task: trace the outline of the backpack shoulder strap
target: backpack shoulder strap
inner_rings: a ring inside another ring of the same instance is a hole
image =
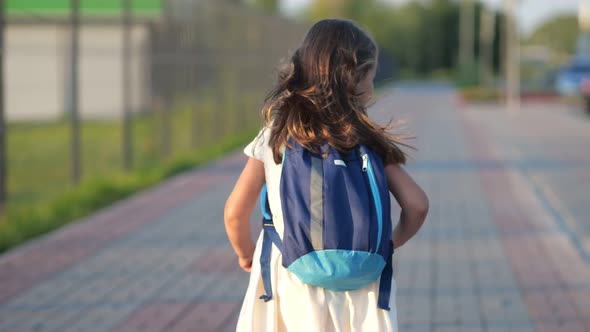
[[[393,275],[393,266],[392,262],[393,248],[392,242],[390,246],[391,249],[388,255],[386,260],[386,264],[383,271],[381,275],[379,288],[378,303],[378,308],[383,309],[389,311],[390,309],[389,305],[391,293],[391,287]]]
[[[270,205],[268,200],[268,196],[266,184],[265,184],[262,189],[260,198],[261,210],[263,218],[263,236],[260,260],[262,278],[265,294],[259,297],[266,302],[271,300],[273,295],[272,293],[270,263],[272,246],[273,242],[277,248],[282,252],[282,243],[278,233],[275,228],[270,210]]]

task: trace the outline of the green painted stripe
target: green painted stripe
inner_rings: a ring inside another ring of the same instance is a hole
[[[65,14],[69,13],[71,0],[6,0],[5,4],[7,15],[46,15]],[[81,14],[85,14],[90,15],[94,14],[117,13],[121,11],[121,0],[80,0],[80,8]],[[161,0],[132,0],[131,6],[134,13],[143,14],[154,13],[160,13],[162,8]]]

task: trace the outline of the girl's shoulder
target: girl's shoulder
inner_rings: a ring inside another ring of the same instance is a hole
[[[264,162],[270,148],[269,144],[270,138],[270,127],[264,126],[247,146],[243,150],[244,154],[248,156]]]

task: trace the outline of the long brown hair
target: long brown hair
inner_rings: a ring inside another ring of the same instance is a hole
[[[281,147],[287,143],[289,136],[309,150],[317,153],[320,146],[325,142],[343,153],[359,144],[364,144],[372,148],[383,159],[384,164],[395,163],[405,163],[406,155],[397,145],[399,140],[392,135],[388,126],[381,126],[369,119],[365,106],[360,102],[356,90],[357,83],[365,77],[376,64],[378,50],[375,42],[352,21],[341,19],[325,19],[314,24],[307,33],[303,42],[291,57],[287,67],[280,71],[277,85],[267,95],[263,109],[265,124],[271,131],[269,144],[272,150],[275,163],[281,163]]]

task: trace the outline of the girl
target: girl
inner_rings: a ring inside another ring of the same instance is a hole
[[[237,331],[397,331],[397,318],[394,304],[390,312],[377,308],[378,281],[360,289],[349,291],[333,291],[304,284],[281,265],[281,253],[273,246],[271,254],[271,282],[274,296],[272,301],[264,302],[258,296],[264,293],[259,260],[262,234],[254,246],[250,230],[250,217],[263,185],[267,185],[270,208],[278,234],[284,233],[279,188],[281,171],[282,149],[290,136],[312,152],[324,141],[339,151],[346,151],[359,144],[365,144],[379,154],[384,163],[385,172],[390,191],[402,208],[399,222],[393,232],[393,241],[396,248],[408,241],[422,225],[428,211],[428,201],[425,194],[400,165],[405,163],[407,157],[398,146],[399,142],[388,134],[387,127],[381,127],[368,118],[365,106],[372,96],[378,50],[374,41],[350,20],[328,19],[317,22],[308,32],[302,44],[294,53],[287,69],[279,74],[279,82],[267,97],[263,111],[266,124],[257,137],[243,151],[250,157],[226,203],[224,212],[226,231],[237,256],[240,267],[251,274],[249,286],[241,309]],[[392,284],[392,298],[395,299],[395,280]]]

